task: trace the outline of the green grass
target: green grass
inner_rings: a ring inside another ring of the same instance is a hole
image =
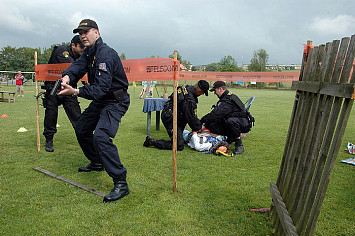
[[[58,132],[54,138],[54,153],[44,152],[43,124],[44,108],[40,107],[41,152],[37,151],[35,90],[34,86],[25,86],[25,98],[16,98],[16,103],[0,102],[0,115],[7,114],[9,118],[0,118],[0,235],[270,235],[272,231],[269,215],[250,212],[251,208],[270,207],[271,199],[268,188],[270,182],[276,181],[286,138],[295,95],[295,91],[288,90],[232,89],[243,101],[253,95],[257,97],[251,107],[251,112],[256,119],[255,126],[243,142],[246,150],[242,155],[231,158],[202,154],[187,147],[177,154],[178,173],[177,171],[178,193],[173,193],[172,172],[172,152],[142,147],[146,135],[146,114],[142,112],[143,100],[137,99],[142,87],[130,87],[131,105],[121,124],[114,142],[118,147],[121,159],[128,171],[128,178],[131,194],[116,203],[103,204],[100,197],[45,175],[31,168],[37,166],[107,194],[112,189],[112,180],[105,172],[95,173],[78,173],[77,168],[88,163],[76,140],[74,132],[65,114],[63,108],[59,108]],[[355,226],[353,222],[355,187],[355,167],[338,162],[352,156],[344,151],[347,142],[355,142],[354,110],[351,115],[338,158],[316,228],[316,235],[355,235]],[[211,93],[208,97],[200,96],[198,113],[201,118],[218,99]],[[163,125],[157,132],[153,121],[151,134],[157,138],[168,138]],[[80,99],[82,109],[86,108],[90,101]],[[15,86],[5,86],[2,90],[15,91]],[[25,127],[29,132],[17,133],[19,127]]]

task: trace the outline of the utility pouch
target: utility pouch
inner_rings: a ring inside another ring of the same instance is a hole
[[[114,96],[117,101],[122,101],[127,93],[127,90],[125,89],[119,89],[117,90],[113,92],[112,92]]]

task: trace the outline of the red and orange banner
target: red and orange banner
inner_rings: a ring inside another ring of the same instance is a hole
[[[154,81],[161,80],[159,81],[168,80],[174,80],[174,71],[178,70],[179,66],[179,60],[174,68],[174,60],[170,58],[147,58],[145,59],[139,59],[121,60],[128,79],[130,81]]]
[[[251,82],[265,82],[269,83],[278,82],[288,82],[297,81],[299,78],[300,72],[296,71],[296,72],[241,72],[214,72],[210,71],[206,72],[194,71],[179,71],[179,80],[199,80],[201,79],[209,81],[215,81],[219,80],[226,81]]]
[[[62,78],[62,73],[72,64],[70,63],[61,63],[59,64],[41,64],[35,65],[35,80],[38,81],[55,81],[60,78]],[[81,79],[83,81],[87,81],[88,80],[86,75]]]
[[[129,81],[166,81],[174,79],[174,72],[176,72],[177,78],[179,80],[186,80],[190,81],[203,79],[209,81],[215,81],[219,80],[226,81],[251,82],[265,82],[269,83],[278,82],[288,82],[297,81],[299,78],[300,72],[226,72],[192,71],[179,71],[180,66],[179,61],[176,61],[174,66],[174,60],[170,58],[147,58],[145,59],[138,59],[122,60],[123,66]],[[63,63],[61,64],[40,64],[35,67],[37,81],[54,81],[61,77],[62,73],[70,66],[70,63]],[[87,80],[86,76],[81,80]]]

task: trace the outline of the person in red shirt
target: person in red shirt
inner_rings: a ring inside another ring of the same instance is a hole
[[[18,96],[16,97],[20,97],[20,89],[22,93],[22,97],[24,97],[24,92],[23,83],[24,77],[21,73],[21,71],[18,71],[18,73],[15,77],[16,83],[16,89],[18,93]]]

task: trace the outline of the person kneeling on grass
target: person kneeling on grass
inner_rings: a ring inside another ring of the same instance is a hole
[[[201,130],[202,126],[200,119],[197,116],[197,109],[198,97],[204,93],[208,97],[208,92],[209,86],[208,82],[204,80],[200,80],[193,86],[187,85],[179,86],[177,89],[177,150],[181,152],[184,148],[184,141],[182,135],[183,131],[188,123],[193,131],[197,131]],[[170,140],[162,140],[164,139],[157,140],[149,135],[147,136],[143,146],[148,147],[153,146],[159,149],[172,150],[173,134],[173,94],[171,94],[168,101],[165,104],[161,116],[162,121],[165,127],[170,138]]]
[[[201,118],[201,121],[207,129],[214,133],[217,133],[222,135],[227,136],[227,141],[230,145],[235,141],[235,147],[234,154],[240,154],[244,152],[244,148],[241,137],[241,133],[247,133],[249,132],[254,121],[254,119],[246,109],[239,97],[231,93],[227,90],[225,82],[221,81],[214,82],[213,88],[209,90],[214,92],[214,94],[220,99],[214,107],[212,111]]]

